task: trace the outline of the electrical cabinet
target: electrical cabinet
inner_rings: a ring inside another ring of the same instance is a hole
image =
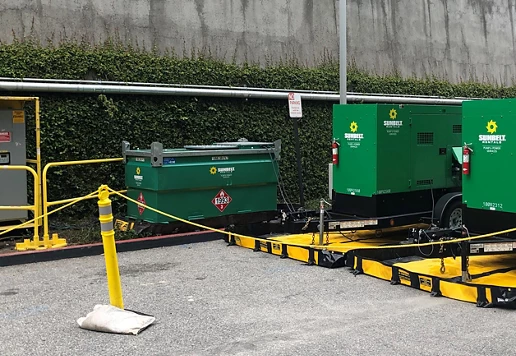
[[[25,114],[24,110],[0,109],[0,166],[18,165],[22,166],[26,166],[26,137]],[[0,206],[23,206],[28,205],[27,200],[27,173],[24,169],[19,171],[0,169]],[[19,220],[23,220],[28,218],[28,214],[27,210],[0,210],[0,223]]]

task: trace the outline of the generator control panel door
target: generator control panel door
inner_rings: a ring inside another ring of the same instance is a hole
[[[16,110],[0,109],[0,165],[9,165],[26,166],[26,135],[25,116],[23,110]],[[0,169],[0,206],[23,206],[28,205],[27,196],[27,172],[23,170],[19,171]],[[0,223],[22,220],[28,218],[28,212],[23,210],[0,210]]]
[[[454,186],[455,182],[452,178],[453,152],[452,147],[461,142],[461,134],[457,126],[461,125],[461,117],[453,113],[440,113],[438,114],[426,114],[412,115],[412,124],[411,128],[412,139],[411,152],[413,189],[419,189],[442,188]]]

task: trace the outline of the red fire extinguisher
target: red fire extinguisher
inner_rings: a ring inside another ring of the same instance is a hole
[[[334,140],[332,144],[332,161],[334,165],[337,165],[339,160],[338,153],[338,143]]]
[[[470,173],[470,155],[471,149],[466,145],[464,145],[463,150],[462,170],[464,175],[469,175]]]

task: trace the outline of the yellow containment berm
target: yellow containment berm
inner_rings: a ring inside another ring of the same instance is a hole
[[[322,248],[312,244],[313,238],[312,234],[294,235],[270,238],[265,242],[252,238],[229,236],[228,243],[240,246],[325,267],[351,267],[355,275],[364,274],[388,281],[392,284],[401,284],[431,293],[432,296],[440,296],[476,304],[483,307],[497,306],[516,307],[516,294],[513,290],[516,286],[516,259],[510,255],[471,256],[468,260],[469,281],[462,282],[461,257],[425,258],[413,256],[395,257],[402,250],[416,247],[407,245],[394,245],[401,241],[376,237],[376,231],[361,231],[344,235],[337,233],[327,234],[328,243]],[[383,254],[385,259],[377,258]],[[436,248],[441,243],[435,243]]]

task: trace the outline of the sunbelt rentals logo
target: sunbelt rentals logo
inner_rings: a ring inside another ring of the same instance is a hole
[[[230,178],[233,174],[235,170],[235,167],[218,167],[212,166],[209,171],[211,175],[216,175],[217,173],[223,178]]]
[[[232,173],[235,171],[235,167],[221,167],[217,168],[213,166],[210,169],[210,173],[211,175],[215,175],[217,173],[223,174]]]
[[[394,108],[390,110],[389,115],[389,119],[391,120],[385,120],[384,122],[384,126],[387,128],[398,128],[402,126],[403,125],[403,121],[397,120],[397,112]]]
[[[350,128],[350,132],[344,134],[344,138],[349,141],[359,141],[363,139],[364,138],[364,134],[356,132],[358,131],[358,124],[354,121],[352,121],[349,128]]]
[[[487,123],[486,127],[487,131],[490,134],[483,134],[479,135],[479,141],[484,144],[497,144],[501,145],[501,143],[506,141],[506,135],[504,135],[496,134],[498,129],[498,126],[496,122],[492,120],[491,120]]]
[[[361,140],[365,138],[363,133],[359,133],[359,126],[356,121],[352,121],[349,126],[350,132],[345,132],[344,137],[347,142],[348,147],[353,149],[358,148],[361,144]]]
[[[134,176],[134,180],[137,181],[142,181],[143,179],[143,175],[141,175],[141,171],[140,167],[137,167],[135,171],[136,174]]]

